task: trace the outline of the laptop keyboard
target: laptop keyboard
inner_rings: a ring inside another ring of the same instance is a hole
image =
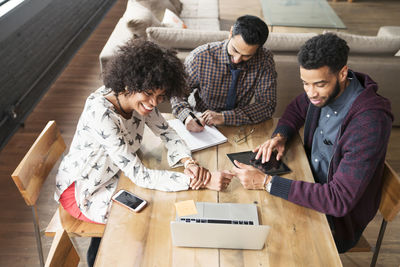
[[[252,221],[240,220],[229,220],[211,219],[204,219],[186,218],[183,217],[179,219],[181,222],[192,223],[211,223],[226,224],[230,224],[249,225],[254,225],[254,222]]]

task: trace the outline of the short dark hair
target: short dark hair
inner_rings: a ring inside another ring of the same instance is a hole
[[[105,86],[110,89],[116,94],[128,91],[130,93],[153,91],[157,89],[165,90],[165,94],[167,98],[175,96],[181,97],[187,93],[186,76],[182,62],[176,56],[176,52],[172,50],[160,47],[152,42],[141,39],[131,39],[125,44],[119,47],[117,52],[107,64],[103,74],[103,81]]]
[[[317,69],[324,66],[328,66],[330,68],[331,72],[336,73],[342,69],[347,63],[349,51],[349,47],[346,42],[346,41],[340,38],[336,35],[332,33],[328,33],[324,34],[318,35],[306,41],[306,42],[300,49],[298,56],[298,61],[301,67],[308,69]]]
[[[251,45],[256,45],[263,46],[266,41],[268,37],[269,32],[268,27],[264,21],[259,18],[255,16],[249,15],[245,15],[238,18],[233,26],[232,36],[241,35],[246,44]]]

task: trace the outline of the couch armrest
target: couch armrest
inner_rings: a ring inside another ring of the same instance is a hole
[[[131,32],[127,26],[126,20],[120,19],[105,45],[102,50],[99,56],[101,71],[103,71],[106,64],[109,59],[113,56],[120,46],[127,42],[129,39],[133,37]]]

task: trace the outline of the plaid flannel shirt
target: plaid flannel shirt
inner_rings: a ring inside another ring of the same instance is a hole
[[[175,97],[171,98],[172,111],[175,116],[184,122],[192,109],[201,112],[211,110],[223,113],[226,125],[237,125],[257,123],[271,118],[275,110],[276,102],[276,81],[277,75],[272,53],[264,48],[260,48],[252,58],[246,62],[243,62],[237,65],[241,71],[237,85],[236,92],[236,101],[234,110],[225,110],[227,97],[232,78],[231,72],[229,68],[230,60],[227,50],[228,39],[224,41],[206,44],[199,47],[192,51],[185,61],[185,65],[188,76],[188,83],[196,102],[194,108],[190,105],[187,98],[181,98]]]

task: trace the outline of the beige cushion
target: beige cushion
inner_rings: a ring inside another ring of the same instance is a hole
[[[180,14],[173,4],[168,0],[135,0],[145,7],[152,11],[152,12],[156,18],[160,21],[162,21],[165,11],[166,8],[170,9],[170,10],[176,14]],[[135,1],[133,0],[127,0],[130,1]]]
[[[229,31],[206,31],[185,29],[169,28],[155,27],[151,27],[146,30],[148,40],[152,41],[162,46],[167,47],[185,49],[193,49],[201,45],[206,43],[224,40],[229,37]]]
[[[129,0],[127,4],[127,8],[122,18],[122,20],[126,22],[127,26],[131,32],[133,37],[133,33],[141,37],[145,37],[146,35],[145,31],[147,27],[154,26],[161,26],[161,22],[157,19],[149,9],[143,6],[137,2]]]
[[[359,53],[382,54],[389,54],[394,55],[400,48],[400,37],[380,36],[365,36],[346,33],[340,32],[332,32],[339,37],[345,40],[350,48],[350,53]]]
[[[282,33],[270,32],[269,35],[264,47],[272,51],[290,51],[288,52],[295,51],[293,52],[299,51],[300,47],[309,39],[317,35],[316,33]]]
[[[229,31],[210,31],[186,29],[177,29],[157,27],[151,27],[146,30],[148,39],[162,46],[175,48],[188,49],[193,49],[203,44],[228,39],[229,35]],[[317,35],[316,33],[270,33],[267,41],[264,47],[273,51],[298,51],[301,46],[310,38]]]

